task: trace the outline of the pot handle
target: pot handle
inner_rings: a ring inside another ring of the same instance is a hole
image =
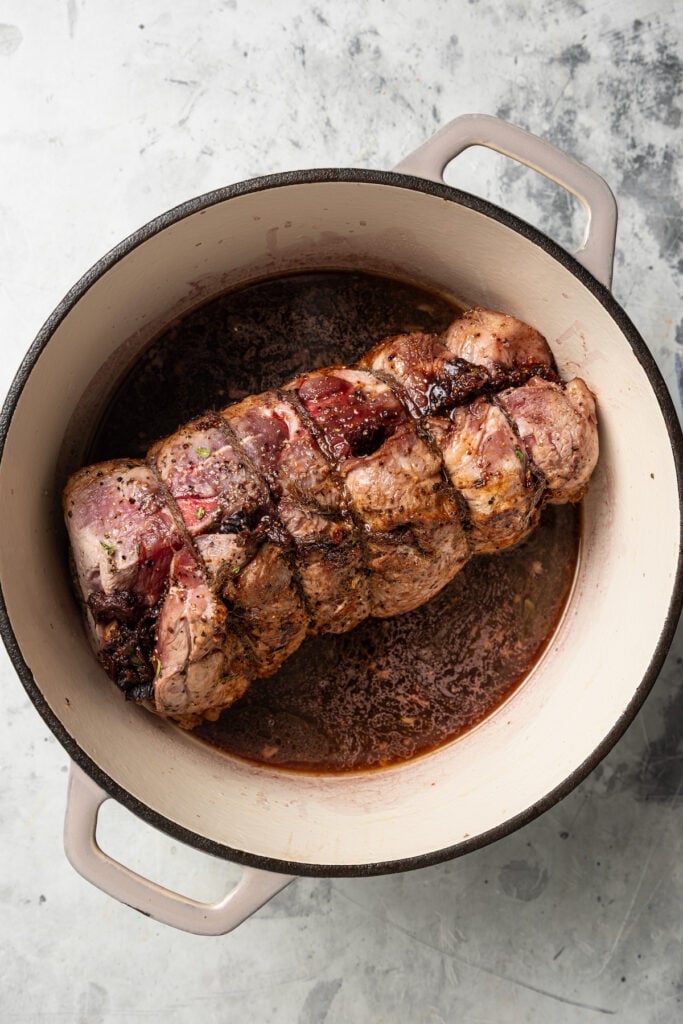
[[[471,146],[484,146],[522,163],[560,185],[579,199],[586,210],[587,220],[583,240],[574,257],[598,280],[609,289],[612,277],[617,223],[617,207],[615,197],[605,180],[589,167],[563,152],[552,144],[514,125],[490,115],[471,114],[458,117],[448,123],[426,142],[400,162],[393,170],[397,172],[416,176],[443,183],[443,172],[449,162]]]
[[[191,933],[203,935],[223,935],[238,926],[293,880],[292,876],[246,867],[239,881],[223,899],[215,903],[202,903],[165,888],[143,877],[104,853],[97,843],[96,831],[99,808],[110,796],[72,761],[70,773],[64,831],[64,843],[67,859],[80,875],[109,895],[159,922]]]

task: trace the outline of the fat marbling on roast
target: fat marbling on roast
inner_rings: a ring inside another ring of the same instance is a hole
[[[533,328],[505,314],[476,307],[457,317],[441,337],[417,332],[384,339],[352,367],[334,367],[307,373],[282,387],[201,416],[150,448],[146,461],[113,459],[73,473],[63,495],[76,584],[93,646],[102,665],[124,694],[188,728],[217,715],[241,696],[252,680],[272,675],[310,633],[346,632],[368,616],[390,617],[416,609],[441,590],[473,555],[494,552],[523,541],[537,525],[543,503],[577,502],[583,496],[599,454],[595,398],[581,378],[560,382],[547,341]]]

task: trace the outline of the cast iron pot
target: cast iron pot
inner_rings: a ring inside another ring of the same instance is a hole
[[[681,608],[681,431],[668,394],[648,349],[609,292],[617,217],[614,199],[603,179],[547,143],[495,118],[474,115],[457,118],[393,171],[332,170],[285,173],[240,183],[191,200],[145,226],[100,260],[67,295],[40,332],[20,368],[2,412],[0,465],[2,636],[34,705],[73,759],[65,832],[66,855],[80,873],[113,896],[171,925],[207,935],[229,931],[296,875],[370,875],[429,865],[479,848],[529,821],[570,791],[615,743],[642,703],[660,669]],[[513,697],[478,727],[439,750],[397,767],[341,776],[310,775],[256,767],[220,753],[122,698],[93,659],[72,593],[61,534],[59,499],[65,473],[77,464],[113,386],[150,339],[185,311],[232,287],[294,270],[363,269],[409,280],[465,301],[507,311],[535,325],[549,340],[563,376],[582,375],[598,397],[602,455],[585,503],[580,563],[566,612],[543,658]],[[474,144],[488,146],[538,170],[580,197],[588,213],[584,244],[573,258],[542,234],[498,207],[445,185],[441,173],[450,159]],[[111,796],[156,827],[191,845],[244,865],[242,880],[220,903],[204,905],[161,888],[108,857],[95,842],[98,807]]]

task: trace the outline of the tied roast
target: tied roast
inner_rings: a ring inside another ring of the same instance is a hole
[[[334,367],[307,373],[280,388],[203,415],[152,447],[145,461],[118,459],[82,468],[68,479],[63,500],[75,579],[93,646],[102,665],[126,696],[189,728],[231,706],[255,679],[273,674],[310,633],[345,632],[368,616],[390,617],[415,609],[440,591],[474,554],[488,554],[523,541],[538,522],[543,503],[577,502],[584,494],[599,453],[595,399],[581,378],[560,382],[548,344],[535,329],[507,315],[477,307],[458,317],[441,337],[419,333],[391,337],[378,344],[353,367]]]

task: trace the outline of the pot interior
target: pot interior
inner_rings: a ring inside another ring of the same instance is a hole
[[[72,753],[93,763],[137,811],[149,811],[156,823],[233,857],[297,871],[380,865],[385,869],[465,848],[531,810],[584,766],[644,696],[667,617],[675,610],[680,539],[679,489],[672,443],[659,400],[626,332],[628,324],[608,311],[592,288],[534,238],[476,207],[444,198],[438,188],[406,189],[394,179],[286,182],[188,207],[180,218],[125,244],[66,302],[62,317],[44,331],[45,344],[28,377],[9,425],[0,473],[6,539],[0,549],[0,577],[11,627],[51,721]],[[435,752],[395,767],[359,774],[320,776],[270,770],[233,759],[123,700],[93,659],[71,591],[59,502],[65,475],[82,462],[94,427],[114,386],[147,343],[184,312],[239,284],[293,271],[347,268],[388,274],[464,301],[503,310],[532,323],[548,338],[563,377],[581,375],[597,395],[602,455],[585,502],[582,546],[575,585],[563,619],[539,664],[509,700],[475,729]]]

